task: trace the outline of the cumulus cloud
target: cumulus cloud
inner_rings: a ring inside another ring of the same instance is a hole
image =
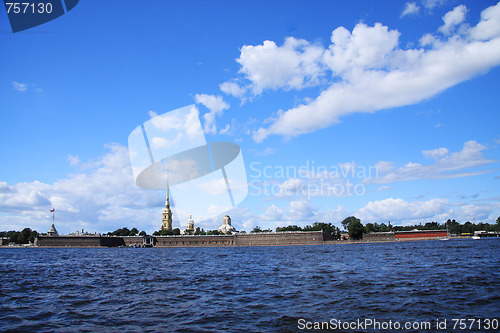
[[[422,153],[426,158],[437,159],[441,158],[445,156],[449,153],[448,149],[444,148],[439,148],[431,150],[426,150],[422,151]]]
[[[405,225],[416,224],[434,221],[442,223],[449,219],[455,219],[463,223],[467,221],[487,221],[494,224],[500,208],[499,204],[479,204],[475,205],[459,203],[458,204],[450,203],[447,199],[441,198],[435,198],[424,201],[409,201],[399,198],[388,198],[383,200],[371,201],[353,214],[361,219],[363,223],[370,222],[386,223],[390,220],[393,225]]]
[[[5,213],[0,219],[0,230],[20,229],[29,227],[45,233],[50,226],[49,211],[52,207],[56,207],[56,225],[59,230],[65,233],[83,228],[91,231],[104,232],[111,231],[124,226],[135,227],[151,232],[159,228],[161,217],[161,207],[164,202],[162,193],[142,190],[135,184],[130,165],[127,148],[119,145],[110,145],[108,153],[100,157],[95,163],[95,168],[87,172],[70,175],[51,184],[42,183],[38,181],[21,183],[9,185],[5,182],[0,182],[0,211]]]
[[[488,158],[484,156],[483,151],[488,148],[473,140],[465,142],[461,151],[451,153],[445,148],[440,148],[432,150],[423,150],[424,157],[434,159],[435,163],[424,165],[418,163],[410,162],[395,170],[392,163],[384,162],[380,162],[376,165],[382,167],[378,171],[378,177],[369,178],[365,180],[365,183],[370,183],[381,184],[420,179],[439,179],[454,178],[478,175],[494,171],[493,169],[477,171],[465,171],[468,169],[485,165],[500,162]]]
[[[487,8],[481,12],[481,19],[479,23],[474,27],[470,31],[470,36],[474,39],[484,41],[494,38],[497,38],[500,34],[500,6],[498,3],[496,6],[492,6]]]
[[[290,202],[290,208],[288,214],[288,219],[294,221],[307,221],[312,217],[314,216],[313,209],[313,208],[308,201],[302,200],[298,200]]]
[[[436,7],[443,5],[447,0],[423,0],[422,3],[425,8],[431,10]]]
[[[76,155],[71,155],[71,154],[67,156],[67,160],[68,160],[71,166],[75,166],[80,164],[80,158]]]
[[[451,11],[445,14],[443,18],[444,24],[439,29],[440,32],[447,35],[451,33],[456,26],[462,23],[465,19],[466,14],[468,10],[467,10],[466,6],[462,5],[460,5],[456,7]]]
[[[241,87],[234,81],[225,82],[221,84],[221,89],[226,93],[236,96],[241,96],[249,89],[253,95],[258,95],[267,89],[275,90],[280,88],[287,89],[300,89],[309,86],[318,84],[322,75],[325,75],[320,60],[323,54],[323,47],[311,44],[305,40],[288,37],[282,46],[278,46],[275,42],[267,40],[261,45],[246,45],[241,48],[241,52],[237,61],[241,66],[239,73],[243,74],[250,82],[247,86]]]
[[[204,126],[204,131],[212,134],[216,134],[217,132],[215,121],[216,116],[222,115],[223,111],[229,108],[231,106],[225,102],[221,96],[217,96],[204,94],[195,94],[195,100],[197,104],[201,104],[208,108],[210,111],[203,116],[205,121]]]
[[[304,191],[305,181],[301,179],[295,178],[290,178],[286,180],[278,187],[280,188],[279,193],[278,195],[282,196],[295,195]]]
[[[274,220],[282,220],[283,215],[283,211],[279,208],[273,204],[268,208],[266,210],[264,217],[265,219]]]
[[[444,212],[449,204],[448,199],[433,199],[426,201],[418,201],[410,202],[397,198],[388,198],[388,199],[377,201],[371,201],[356,213],[357,217],[365,221],[394,221],[409,220],[430,219],[439,214]]]
[[[20,92],[26,92],[28,87],[28,85],[24,83],[21,83],[16,81],[12,81],[12,85],[14,90]]]
[[[229,95],[239,98],[243,98],[244,95],[247,89],[245,87],[241,87],[235,82],[223,82],[220,86],[221,91]]]
[[[419,13],[420,9],[420,7],[414,2],[407,2],[405,5],[405,7],[402,12],[400,16],[401,17],[403,17],[409,15],[415,15]]]
[[[464,24],[466,6],[458,6],[443,17],[444,23],[440,30],[446,34],[426,34],[420,40],[422,47],[404,49],[399,46],[400,32],[378,23],[371,26],[362,23],[357,24],[351,32],[343,27],[336,28],[331,34],[331,44],[326,48],[290,37],[280,47],[274,41],[265,41],[260,46],[245,45],[241,50],[240,56],[237,60],[240,65],[240,78],[231,80],[224,84],[224,92],[240,97],[244,89],[246,96],[258,95],[266,90],[285,89],[302,89],[309,86],[327,85],[316,98],[310,98],[290,109],[276,111],[268,124],[253,131],[253,140],[261,142],[270,135],[291,137],[315,131],[338,123],[342,117],[355,113],[371,113],[384,109],[403,106],[418,103],[500,64],[500,3],[484,10],[479,23],[475,27]],[[435,1],[427,4],[428,8],[437,6]],[[461,29],[454,29],[460,24]]]

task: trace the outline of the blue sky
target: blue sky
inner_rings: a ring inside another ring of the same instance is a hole
[[[129,133],[153,116],[193,104],[199,113],[207,142],[230,141],[240,145],[250,188],[245,200],[229,211],[236,229],[249,230],[257,225],[267,229],[289,224],[306,225],[320,220],[338,225],[346,216],[355,215],[363,221],[401,225],[449,219],[494,222],[500,214],[500,135],[499,124],[500,38],[500,4],[494,1],[417,0],[413,1],[264,1],[240,2],[172,1],[81,1],[73,10],[53,21],[22,32],[12,33],[4,10],[0,15],[0,154],[0,230],[17,230],[28,227],[44,232],[50,227],[49,208],[56,207],[56,226],[63,234],[84,228],[91,232],[107,232],[127,225],[151,232],[159,229],[165,193],[141,188],[135,185],[127,149]],[[222,217],[192,216],[198,226],[213,229],[220,225]],[[174,226],[185,228],[185,221],[175,221]]]

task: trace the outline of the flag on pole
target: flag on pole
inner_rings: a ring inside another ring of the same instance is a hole
[[[55,208],[54,208],[49,211],[53,213],[55,210]]]

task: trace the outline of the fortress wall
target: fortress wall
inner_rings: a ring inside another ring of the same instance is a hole
[[[155,247],[221,247],[234,246],[235,240],[233,235],[217,235],[195,236],[190,235],[186,236],[155,236],[156,240]]]
[[[38,236],[35,242],[35,246],[48,247],[116,247],[124,245],[124,241],[122,237],[113,237],[91,236]]]
[[[38,236],[34,245],[44,247],[97,247],[101,246],[100,240],[100,236],[61,236],[57,237],[47,236]]]
[[[375,232],[377,233],[373,233],[363,234],[363,241],[377,242],[378,241],[393,241],[395,240],[395,236],[394,232]]]
[[[323,244],[323,233],[320,231],[315,231],[311,232],[293,232],[261,233],[239,234],[235,234],[235,246],[274,246],[297,245],[310,245]]]
[[[100,246],[110,247],[114,247],[123,246],[125,245],[123,237],[112,236],[110,237],[100,237]]]
[[[124,243],[125,246],[142,245],[143,243],[143,237],[141,236],[123,236],[125,237],[120,237],[123,239]]]

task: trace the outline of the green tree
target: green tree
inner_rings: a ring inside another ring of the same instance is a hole
[[[500,216],[499,216],[496,221],[497,232],[498,231],[500,231]]]
[[[341,222],[342,226],[343,226],[344,230],[349,230],[349,227],[351,223],[356,222],[360,222],[360,220],[354,216],[349,216],[351,217],[348,217]]]
[[[251,232],[252,233],[257,233],[262,232],[261,228],[258,226],[256,226],[256,228],[255,226]]]
[[[36,237],[38,237],[38,232],[35,230],[33,230],[33,232],[32,230],[28,240],[31,243],[33,243]]]
[[[304,230],[300,227],[296,225],[288,225],[290,226],[282,227],[278,227],[276,228],[276,232],[294,231],[302,231]]]
[[[21,232],[20,243],[25,244],[27,244],[28,243],[32,232],[30,228],[24,228]]]
[[[139,236],[145,236],[148,234],[144,231],[141,231],[139,234]]]
[[[354,240],[361,239],[362,239],[364,231],[365,231],[364,227],[359,219],[355,218],[355,220],[353,220],[349,223],[348,230],[349,234],[349,238]]]
[[[161,236],[176,235],[180,235],[180,229],[178,228],[174,228],[176,229],[169,230],[161,229],[163,230],[156,231],[152,234],[155,236]]]
[[[131,229],[129,233],[130,236],[135,236],[139,233],[138,229],[134,227],[134,228]]]
[[[200,227],[196,227],[194,234],[195,235],[205,235],[207,234],[204,229],[200,229]]]
[[[20,244],[21,242],[21,234],[22,233],[13,231],[13,233],[12,231],[8,237],[9,237],[11,242],[13,243]]]

